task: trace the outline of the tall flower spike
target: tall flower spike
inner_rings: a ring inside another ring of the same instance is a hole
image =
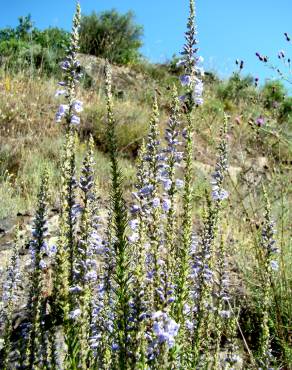
[[[57,249],[53,267],[54,275],[53,274],[52,313],[54,324],[55,325],[65,322],[65,333],[67,344],[68,354],[73,353],[74,349],[73,338],[68,335],[72,327],[69,317],[69,312],[73,310],[74,304],[72,297],[69,293],[69,287],[74,286],[75,278],[74,273],[74,269],[76,253],[76,223],[78,214],[80,210],[75,201],[77,182],[75,176],[75,139],[73,131],[71,129],[66,136],[66,140],[63,151],[61,179],[61,208],[59,234],[57,245]],[[52,333],[51,337],[55,337],[55,333]]]
[[[127,354],[130,295],[129,295],[131,280],[129,258],[129,244],[126,237],[128,220],[125,202],[123,197],[122,178],[122,174],[118,163],[116,138],[115,129],[116,124],[113,112],[111,67],[107,61],[105,70],[106,84],[107,114],[108,132],[108,143],[111,165],[111,208],[114,234],[113,243],[109,248],[113,248],[114,261],[115,267],[113,273],[113,279],[116,285],[115,290],[116,299],[115,306],[114,331],[115,340],[114,347],[116,349],[118,365],[119,369],[127,369],[129,358]]]
[[[193,240],[193,222],[192,218],[193,204],[193,193],[192,189],[193,177],[193,124],[191,116],[191,112],[187,112],[186,117],[187,122],[184,136],[185,140],[184,162],[184,176],[183,180],[184,184],[182,199],[181,231],[180,236],[180,244],[177,252],[178,254],[178,269],[176,285],[175,318],[180,324],[180,329],[178,339],[179,343],[183,346],[189,347],[186,335],[188,335],[185,329],[186,316],[184,312],[185,307],[188,306],[190,289],[189,283],[190,269],[190,254],[192,250]],[[182,363],[186,363],[183,361],[188,361],[187,357],[188,357],[187,349],[185,348],[181,353],[181,359]]]
[[[145,203],[143,197],[138,195],[140,190],[147,184],[148,173],[147,164],[144,160],[146,153],[146,148],[145,143],[143,140],[139,153],[137,164],[136,166],[137,170],[136,176],[137,180],[136,188],[138,192],[134,193],[137,211],[133,213],[133,217],[130,221],[130,226],[133,232],[131,239],[134,240],[133,244],[136,262],[133,274],[133,294],[131,312],[133,322],[132,341],[132,352],[134,356],[134,361],[137,367],[137,368],[146,369],[147,352],[146,354],[147,342],[145,335],[149,314],[147,311],[147,306],[149,298],[146,292],[147,291],[146,280],[147,266],[146,262],[147,230],[147,213],[144,208]]]
[[[74,263],[74,285],[70,287],[70,295],[74,306],[71,315],[75,311],[79,309],[81,312],[76,321],[73,319],[74,323],[72,326],[72,334],[78,338],[78,349],[74,352],[79,368],[87,369],[88,359],[91,355],[89,343],[90,331],[90,316],[93,294],[93,284],[95,283],[97,276],[96,268],[95,251],[100,249],[101,240],[97,230],[96,215],[97,201],[94,190],[94,160],[93,155],[94,143],[91,136],[89,143],[88,151],[85,157],[81,171],[80,186],[82,191],[81,195],[82,201],[82,211],[80,223],[80,235],[77,241],[76,252],[76,257]]]
[[[176,247],[175,249],[176,221],[175,200],[178,187],[184,183],[180,179],[176,180],[176,169],[178,165],[180,165],[183,159],[183,153],[179,151],[179,147],[182,143],[180,140],[180,107],[176,87],[173,88],[172,97],[171,112],[165,132],[165,138],[168,146],[165,149],[164,167],[162,167],[162,180],[164,183],[164,202],[167,198],[169,202],[169,208],[166,212],[167,216],[166,237],[166,242],[169,253],[175,258],[179,255]],[[173,269],[174,265],[170,267]]]
[[[79,113],[83,110],[83,105],[81,101],[77,100],[76,95],[76,89],[82,75],[80,68],[80,64],[77,58],[77,54],[79,50],[79,33],[81,14],[80,6],[77,2],[76,8],[76,12],[74,16],[70,41],[70,45],[68,49],[66,59],[60,64],[64,74],[64,81],[58,82],[62,89],[56,92],[56,96],[64,95],[67,104],[61,104],[56,114],[56,122],[61,122],[64,117],[67,131],[73,126],[79,125],[80,121]]]
[[[270,344],[271,346],[271,341],[269,325],[269,320],[272,297],[272,292],[271,283],[273,270],[278,270],[278,263],[275,255],[279,252],[274,237],[275,232],[274,225],[271,216],[271,207],[265,189],[263,189],[264,194],[265,206],[264,221],[261,236],[261,251],[263,270],[262,283],[261,281],[262,290],[261,301],[260,305],[261,309],[261,328],[259,340],[259,347],[258,351],[259,365],[266,369],[270,367],[272,359]]]
[[[45,172],[42,179],[38,197],[38,204],[34,221],[33,238],[30,244],[33,271],[31,277],[31,284],[30,295],[28,305],[31,321],[31,325],[29,331],[29,337],[27,350],[28,360],[28,365],[31,369],[35,366],[47,366],[46,339],[45,330],[43,324],[43,314],[44,308],[43,295],[42,295],[44,287],[43,278],[43,271],[46,267],[46,263],[44,260],[44,255],[47,254],[47,245],[46,241],[47,231],[47,214],[48,192],[48,174]]]
[[[221,130],[221,140],[217,150],[218,152],[218,156],[216,164],[214,173],[212,175],[211,186],[212,184],[212,196],[213,200],[219,204],[222,200],[227,199],[229,195],[227,191],[222,187],[224,178],[227,168],[227,143],[226,139],[227,131],[227,126],[228,118],[225,114],[223,127]]]
[[[203,61],[202,57],[197,56],[198,49],[197,44],[198,44],[197,37],[197,29],[195,23],[195,7],[194,0],[190,0],[190,12],[187,25],[187,30],[185,34],[185,42],[182,53],[181,51],[182,59],[177,64],[184,67],[184,74],[180,78],[181,84],[186,87],[186,93],[181,99],[184,103],[186,107],[187,111],[191,111],[194,106],[198,106],[203,104],[203,100],[202,96],[203,90],[203,84],[202,79],[204,72],[202,68],[197,65]]]
[[[222,202],[228,194],[222,187],[225,174],[227,167],[227,143],[226,139],[227,131],[227,117],[225,114],[224,123],[221,132],[221,136],[220,143],[218,147],[218,157],[216,162],[215,171],[212,177],[212,200],[207,196],[207,213],[205,219],[200,242],[200,248],[193,263],[195,270],[193,277],[197,280],[193,282],[196,292],[195,309],[196,307],[195,317],[196,325],[194,333],[193,358],[193,366],[197,366],[200,359],[200,352],[202,348],[204,352],[209,345],[210,335],[209,331],[212,312],[212,301],[211,296],[214,280],[213,272],[214,254],[214,243],[217,232]],[[202,361],[209,361],[208,355]]]
[[[139,191],[141,196],[147,199],[149,205],[148,218],[148,235],[150,246],[150,252],[147,257],[150,261],[148,274],[149,278],[148,291],[149,295],[151,295],[149,309],[151,306],[151,310],[158,311],[161,307],[161,296],[160,292],[161,286],[161,260],[160,256],[161,234],[161,214],[160,201],[158,192],[160,172],[160,165],[161,157],[159,135],[158,129],[159,117],[159,112],[156,94],[153,101],[152,112],[149,125],[149,131],[147,143],[147,151],[145,159],[149,164],[149,181],[147,185]]]
[[[227,363],[231,366],[240,361],[240,358],[238,354],[238,349],[236,343],[237,326],[236,325],[237,318],[235,312],[231,307],[230,281],[228,274],[231,268],[228,268],[227,255],[225,248],[225,243],[221,235],[219,249],[216,255],[216,271],[217,273],[215,277],[216,283],[213,294],[215,303],[214,312],[214,325],[212,338],[214,343],[214,368],[219,368],[220,360],[220,354],[222,351],[220,346],[222,342],[222,335],[225,327],[226,335],[226,339],[227,355],[224,360]]]
[[[20,281],[19,258],[20,238],[19,234],[19,230],[17,227],[15,238],[13,250],[6,273],[5,280],[3,284],[2,291],[2,299],[1,301],[2,305],[0,315],[0,321],[1,325],[4,329],[3,334],[2,361],[2,370],[9,370],[9,357],[11,349],[11,334],[13,329],[12,322],[12,316],[14,305],[16,302],[17,296],[16,298],[15,292]]]

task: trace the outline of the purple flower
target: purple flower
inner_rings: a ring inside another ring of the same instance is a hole
[[[70,293],[77,294],[81,292],[82,292],[83,289],[79,286],[77,284],[76,286],[70,287],[69,290]]]
[[[61,63],[61,68],[64,70],[68,70],[71,66],[70,62],[66,60]]]
[[[165,211],[163,212],[168,212],[171,206],[171,202],[170,199],[164,199],[162,202],[162,209]]]
[[[231,316],[231,312],[227,310],[221,310],[220,312],[219,310],[219,315],[223,318],[230,318]]]
[[[154,319],[153,327],[153,331],[157,339],[160,344],[166,343],[170,349],[173,347],[175,343],[175,337],[177,336],[179,328],[179,324],[177,324],[167,313],[160,311],[156,311],[152,316],[153,321]]]
[[[172,182],[171,181],[169,178],[162,178],[161,180],[163,184],[164,190],[168,191],[169,190],[170,190]]]
[[[74,320],[80,316],[81,314],[81,309],[76,309],[70,312],[69,313],[69,318]]]
[[[112,349],[113,351],[117,351],[119,349],[119,345],[115,343],[112,344]]]
[[[49,254],[55,254],[57,251],[57,246],[56,245],[52,245],[50,249]]]
[[[203,63],[204,62],[204,58],[202,56],[198,56],[196,59],[196,62],[199,63]]]
[[[212,190],[212,198],[215,200],[219,200],[221,201],[227,199],[229,197],[229,193],[225,190],[215,185]]]
[[[72,104],[72,109],[76,111],[75,112],[79,113],[83,111],[83,103],[81,101],[77,100]]]
[[[137,219],[133,219],[129,221],[129,225],[132,230],[135,231],[137,228],[139,224],[139,220]]]
[[[160,203],[160,199],[157,197],[155,197],[152,201],[152,206],[155,208],[159,207]]]
[[[270,262],[270,266],[272,270],[277,271],[278,271],[279,267],[279,265],[278,261],[274,260],[271,260]]]
[[[151,184],[147,185],[140,189],[139,193],[145,196],[146,194],[146,196],[151,194],[153,192],[154,188],[155,187]]]
[[[97,279],[97,275],[96,271],[92,270],[88,272],[85,275],[85,280],[88,281],[96,281]]]
[[[55,98],[56,97],[66,94],[66,90],[62,89],[64,90],[57,90],[55,94]]]
[[[80,123],[80,117],[76,116],[77,115],[72,115],[70,120],[71,124],[75,125],[79,125]]]
[[[69,106],[66,104],[61,104],[59,107],[59,108],[56,114],[56,122],[60,122],[64,115],[68,112]]]
[[[257,126],[262,127],[265,123],[265,119],[261,114],[258,118],[257,116],[256,122]]]
[[[176,67],[185,66],[186,62],[185,60],[180,60],[176,63]]]
[[[203,98],[195,98],[194,101],[194,103],[198,106],[202,105],[204,101]]]
[[[181,78],[180,79],[182,86],[188,86],[190,85],[192,81],[190,76],[188,75],[183,75],[179,77]]]
[[[201,97],[203,92],[203,82],[201,80],[197,79],[196,78],[196,82],[194,86],[193,96],[194,98],[199,97]]]
[[[140,211],[140,207],[138,205],[134,204],[131,206],[131,213],[134,214]]]
[[[139,239],[139,235],[138,233],[134,233],[128,237],[128,240],[132,243],[136,243]]]
[[[184,181],[180,179],[176,179],[176,187],[179,189],[183,188],[184,184]]]
[[[43,260],[42,259],[39,263],[39,267],[43,270],[47,268],[47,265],[45,261]]]

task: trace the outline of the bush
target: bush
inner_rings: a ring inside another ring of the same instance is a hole
[[[55,27],[51,27],[42,31],[35,28],[32,32],[32,40],[43,48],[49,48],[55,50],[62,50],[67,49],[68,45],[69,47],[70,36],[68,32],[62,29]]]
[[[288,121],[292,120],[292,97],[286,97],[282,103],[279,109],[279,117],[281,121]]]
[[[138,50],[142,45],[141,38],[143,34],[143,27],[134,23],[134,16],[132,12],[128,12],[121,16],[117,11],[111,10],[98,14],[94,12],[90,15],[81,17],[80,40],[80,44],[81,52],[109,59],[111,62],[119,64],[128,64],[137,61],[140,55]]]
[[[253,86],[253,76],[247,76],[243,77],[238,73],[234,73],[230,78],[227,83],[223,83],[218,86],[217,94],[220,99],[225,100],[231,100],[237,102],[241,99],[253,98],[256,92]]]
[[[262,92],[263,102],[266,108],[276,108],[280,105],[279,104],[283,102],[286,94],[286,90],[282,82],[280,81],[271,81],[266,83],[262,90]]]
[[[34,27],[30,15],[25,17],[19,17],[19,25],[14,29],[10,27],[0,30],[0,56],[1,54],[0,64],[6,68],[18,71],[29,67],[50,74],[55,73],[58,68],[56,65],[64,56],[64,51],[69,45],[69,34],[67,31],[57,28],[49,28],[42,31]]]

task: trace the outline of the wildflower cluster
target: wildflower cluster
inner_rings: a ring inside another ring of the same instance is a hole
[[[193,182],[193,135],[196,112],[203,103],[203,70],[199,65],[202,60],[198,55],[194,0],[190,0],[190,9],[185,42],[180,63],[184,68],[184,74],[179,78],[184,90],[183,98],[178,96],[177,87],[173,86],[168,116],[163,137],[160,137],[159,99],[154,95],[148,137],[141,145],[136,166],[136,184],[129,204],[124,192],[122,171],[118,157],[116,125],[111,66],[107,61],[105,68],[105,92],[107,111],[107,150],[110,161],[110,193],[107,199],[106,220],[100,217],[97,192],[93,137],[89,139],[87,152],[79,171],[76,161],[77,130],[71,128],[79,123],[82,103],[76,99],[76,90],[80,77],[80,67],[77,60],[80,14],[79,3],[73,22],[71,44],[65,61],[61,64],[64,74],[63,89],[56,94],[64,96],[67,102],[61,105],[57,114],[57,122],[65,118],[66,128],[60,180],[61,187],[58,241],[53,253],[47,246],[48,174],[44,174],[40,188],[30,247],[32,264],[30,292],[27,306],[28,318],[22,333],[23,348],[16,360],[17,367],[27,369],[213,369],[233,368],[240,359],[236,343],[237,321],[229,279],[230,265],[221,226],[224,207],[229,194],[225,187],[228,154],[227,145],[228,117],[224,117],[215,167],[205,201],[205,212],[201,228],[195,230]],[[10,338],[12,330],[11,317],[18,274],[16,249],[7,272],[8,276],[3,295],[3,320],[5,327],[3,365],[7,369],[11,347]],[[262,254],[267,274],[276,267],[273,228],[267,206],[261,242]],[[259,349],[261,358],[269,351],[270,337],[267,324],[267,316],[270,291],[266,283],[263,293],[264,298],[262,328]],[[49,293],[45,277],[48,271],[52,279]]]

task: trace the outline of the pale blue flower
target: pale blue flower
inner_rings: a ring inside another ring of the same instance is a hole
[[[152,320],[154,321],[153,326],[153,331],[157,339],[159,344],[161,344],[166,343],[169,348],[173,347],[175,343],[175,337],[177,336],[179,328],[180,325],[175,322],[166,312],[158,311],[152,315]]]
[[[64,90],[57,90],[55,94],[55,98],[56,97],[66,94],[66,90],[62,89]]]
[[[204,102],[203,98],[195,98],[194,101],[194,103],[198,106],[202,105]]]
[[[138,228],[139,222],[139,220],[137,219],[133,219],[129,221],[129,225],[132,230],[134,231]]]
[[[219,187],[215,185],[212,190],[212,198],[215,200],[219,200],[221,201],[227,199],[229,197],[229,193],[225,190],[223,188],[219,188]]]
[[[230,318],[231,316],[231,312],[228,310],[221,310],[220,312],[219,310],[219,315],[223,318]]]
[[[80,100],[75,100],[73,104],[72,105],[72,109],[76,111],[75,112],[79,113],[83,111],[83,102],[79,101]]]
[[[61,104],[59,107],[59,108],[56,114],[56,122],[60,122],[64,115],[68,112],[69,108],[70,107],[66,104]]]
[[[184,66],[185,66],[186,62],[186,60],[179,60],[176,64],[177,67]]]
[[[152,206],[155,208],[159,207],[160,203],[160,199],[157,197],[155,197],[152,201]]]
[[[64,61],[60,63],[62,64],[60,64],[62,69],[64,70],[68,70],[71,66],[70,62],[67,60]]]
[[[70,120],[71,124],[75,125],[79,125],[80,123],[80,117],[76,116],[77,115],[72,115]]]
[[[179,189],[183,188],[184,184],[184,181],[180,179],[176,179],[176,187]]]
[[[168,212],[171,206],[171,201],[168,199],[164,199],[162,202],[162,209],[166,212]]]
[[[81,309],[76,309],[70,312],[69,313],[69,318],[74,320],[80,316],[82,312]]]
[[[272,270],[277,271],[278,271],[279,267],[279,264],[277,260],[271,260],[270,262],[270,266]]]
[[[187,75],[183,75],[179,77],[181,78],[180,79],[182,86],[188,86],[190,85],[192,81],[191,76]]]
[[[88,272],[85,275],[85,280],[88,281],[96,281],[97,279],[97,275],[96,271],[92,270]]]
[[[45,261],[44,260],[40,260],[39,265],[39,267],[43,270],[47,268],[47,265]]]

